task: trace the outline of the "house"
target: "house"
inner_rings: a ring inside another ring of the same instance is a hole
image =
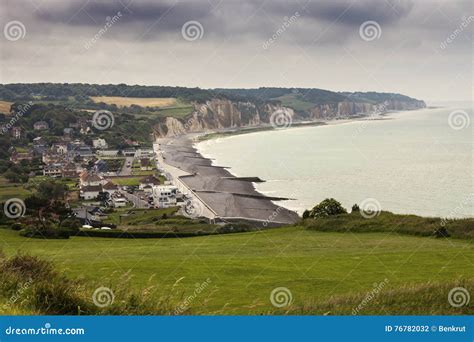
[[[14,139],[20,139],[22,135],[23,131],[21,127],[13,127],[11,130],[11,134]]]
[[[33,124],[33,126],[34,130],[38,130],[39,131],[44,130],[48,130],[49,128],[49,124],[45,121],[38,121]]]
[[[80,193],[80,197],[86,200],[96,199],[99,195],[99,194],[102,190],[102,186],[100,185],[89,185],[87,186],[81,186]]]
[[[150,158],[154,156],[154,152],[153,149],[137,149],[135,153],[135,157],[140,158]]]
[[[153,169],[152,164],[149,158],[144,158],[140,159],[140,170],[145,171],[149,171]]]
[[[167,185],[161,185],[159,186],[153,186],[152,192],[153,196],[154,205],[160,208],[166,208],[176,206],[177,202],[178,193],[179,193],[177,186]]]
[[[130,157],[134,157],[135,156],[136,150],[134,149],[124,149],[122,152],[124,156]]]
[[[108,182],[102,186],[102,192],[106,192],[109,193],[110,198],[111,197],[116,194],[118,194],[119,186],[115,184],[109,181],[110,182]]]
[[[76,155],[80,156],[82,158],[90,158],[94,157],[91,147],[83,145],[76,148]]]
[[[119,154],[119,150],[117,149],[105,149],[97,151],[97,155],[102,156],[118,156]]]
[[[51,150],[56,153],[61,155],[65,155],[67,153],[68,149],[68,148],[67,144],[63,143],[55,143],[57,144],[53,144]]]
[[[76,166],[72,163],[67,163],[67,164],[63,166],[62,173],[62,177],[67,178],[73,178],[77,177],[78,174]]]
[[[104,149],[108,148],[108,145],[105,139],[99,138],[98,139],[94,139],[92,142],[94,148],[99,149]]]
[[[100,187],[107,182],[96,174],[92,173],[84,172],[80,175],[80,185],[81,187],[90,186],[98,186]]]
[[[148,192],[152,192],[152,187],[155,186],[160,185],[160,183],[159,179],[151,175],[141,179],[139,185],[139,189]]]
[[[51,177],[61,177],[62,175],[62,166],[64,166],[60,163],[52,163],[45,165],[43,169],[43,175]]]
[[[124,195],[119,194],[115,194],[114,197],[113,195],[109,201],[110,205],[116,208],[120,207],[124,207],[127,205],[128,201],[125,197]]]

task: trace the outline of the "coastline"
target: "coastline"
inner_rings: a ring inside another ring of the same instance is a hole
[[[300,218],[295,211],[278,205],[278,201],[292,200],[288,198],[273,197],[263,194],[257,190],[254,184],[266,181],[257,177],[261,175],[246,175],[236,176],[230,171],[230,167],[219,165],[213,165],[213,159],[204,157],[199,151],[195,144],[208,140],[244,134],[257,133],[276,129],[270,125],[261,126],[223,129],[210,132],[190,133],[179,136],[157,139],[154,145],[160,162],[173,181],[183,193],[188,194],[193,200],[204,216],[212,220],[234,221],[242,220],[262,223],[262,227],[275,226],[294,223]],[[374,118],[367,115],[354,118],[323,121],[297,122],[286,129],[346,124],[358,121],[387,120],[394,120],[389,115],[406,111],[385,112]]]
[[[267,197],[256,190],[253,183],[263,181],[252,175],[245,177],[236,177],[228,171],[228,167],[212,165],[212,160],[202,156],[193,145],[199,134],[189,134],[184,136],[157,139],[154,148],[158,158],[158,162],[179,189],[193,199],[194,206],[198,208],[199,216],[203,216],[218,222],[247,221],[260,224],[262,228],[292,224],[300,219],[297,213],[275,204],[274,201],[288,200],[288,198]]]

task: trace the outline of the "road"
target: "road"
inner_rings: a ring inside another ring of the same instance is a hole
[[[133,165],[134,157],[126,157],[126,158],[121,170],[118,175],[123,176],[128,176],[132,175],[132,169]],[[129,164],[131,166],[126,166]]]
[[[150,206],[147,201],[145,201],[141,199],[137,196],[133,194],[130,194],[125,191],[121,190],[120,193],[124,195],[127,199],[129,201],[133,203],[135,208],[140,209],[148,209]]]

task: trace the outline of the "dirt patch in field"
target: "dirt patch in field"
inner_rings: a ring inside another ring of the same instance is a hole
[[[132,105],[132,104],[137,105],[143,107],[167,107],[172,106],[176,104],[176,98],[144,98],[122,97],[96,96],[98,97],[90,97],[95,103],[103,102],[107,104],[114,104],[120,107],[128,107]]]
[[[9,114],[10,112],[10,108],[13,103],[11,102],[4,101],[0,101],[0,112],[2,113]]]

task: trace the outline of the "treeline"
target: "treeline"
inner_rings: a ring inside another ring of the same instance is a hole
[[[27,101],[40,99],[47,101],[57,100],[66,101],[73,97],[77,102],[87,101],[89,96],[110,96],[133,97],[149,98],[150,97],[178,97],[191,101],[204,102],[214,97],[214,93],[210,91],[198,88],[175,87],[163,86],[149,86],[118,84],[98,85],[100,84],[60,83],[40,83],[28,84],[19,83],[15,84],[6,84],[0,85],[0,99],[7,101]]]
[[[86,103],[95,107],[89,97],[94,96],[111,96],[147,98],[154,97],[172,97],[202,103],[213,98],[224,98],[234,101],[253,102],[257,104],[264,102],[273,101],[277,98],[286,95],[293,95],[302,100],[316,104],[333,104],[344,101],[366,102],[381,103],[385,101],[417,101],[405,95],[390,93],[364,92],[336,92],[314,88],[286,88],[264,87],[252,89],[227,89],[219,88],[213,89],[161,86],[151,86],[116,84],[101,85],[97,84],[65,83],[41,83],[27,84],[19,83],[17,84],[6,84],[0,85],[0,99],[7,101],[31,101],[37,100],[48,101],[74,101],[82,104]]]

